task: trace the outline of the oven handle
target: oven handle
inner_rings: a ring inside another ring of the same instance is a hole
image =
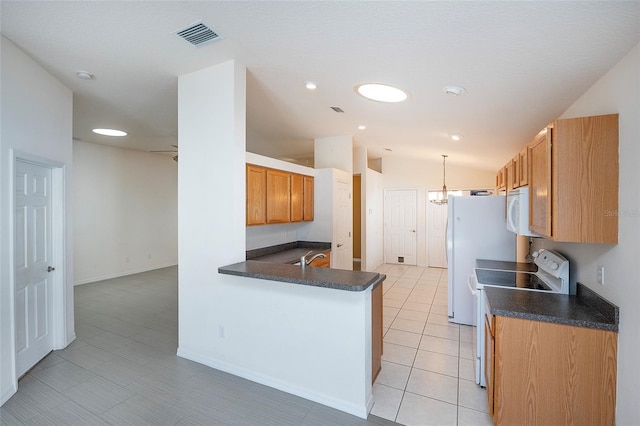
[[[469,290],[473,296],[477,296],[478,295],[478,291],[476,287],[476,283],[475,274],[472,272],[469,276],[467,281],[467,285],[469,289]]]

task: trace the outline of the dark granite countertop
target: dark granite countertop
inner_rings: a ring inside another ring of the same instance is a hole
[[[331,250],[331,243],[298,241],[298,242],[287,243],[258,249],[250,250],[246,252],[246,260],[251,260],[278,263],[288,263],[292,264],[298,262],[302,256],[311,250],[315,253],[323,252],[327,252]]]
[[[321,287],[358,292],[363,291],[370,287],[374,288],[385,280],[387,276],[378,273],[325,268],[307,267],[303,268],[296,265],[249,260],[247,261],[225,266],[218,268],[218,273],[239,276],[284,282],[303,285]]]
[[[577,283],[577,295],[549,294],[549,293],[489,287],[484,288],[490,308],[491,314],[501,316],[548,322],[567,325],[613,331],[618,332],[619,316],[619,308],[612,304],[582,284]]]
[[[538,268],[535,263],[516,262],[506,261],[501,261],[481,259],[476,259],[476,267],[484,269],[492,269],[512,271],[523,272],[537,272]]]

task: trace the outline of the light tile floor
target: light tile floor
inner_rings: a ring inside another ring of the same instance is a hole
[[[475,384],[474,377],[472,327],[450,323],[447,314],[447,269],[385,264],[375,271],[386,274],[387,278],[383,285],[384,300],[383,304],[384,350],[382,368],[373,388],[375,402],[371,414],[406,425],[447,425],[472,426],[493,425],[492,420],[488,414],[486,391]]]
[[[178,426],[211,425],[301,425],[308,426],[347,425],[392,425],[396,423],[371,415],[365,420],[316,403],[177,357],[177,267],[152,271],[75,287],[75,312],[77,340],[63,350],[52,352],[20,380],[18,392],[0,408],[0,422],[1,426],[42,425],[74,425],[83,426],[106,425],[174,425]]]
[[[375,404],[368,420],[363,420],[285,393],[259,385],[177,357],[177,268],[168,268],[75,287],[75,308],[77,340],[64,350],[53,352],[19,381],[19,391],[0,410],[0,424],[99,425],[149,424],[154,425],[269,425],[391,425],[393,421],[407,425],[488,425],[492,423],[487,413],[486,393],[473,382],[471,328],[447,323],[446,270],[384,264],[379,270],[388,276],[384,284],[384,343],[383,368],[374,386]]]

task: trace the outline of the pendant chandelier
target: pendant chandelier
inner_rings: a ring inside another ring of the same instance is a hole
[[[448,199],[446,183],[445,181],[446,177],[446,169],[445,165],[446,159],[449,155],[442,155],[443,159],[443,180],[442,193],[435,199],[430,201],[433,203],[439,205],[443,205],[448,203]]]

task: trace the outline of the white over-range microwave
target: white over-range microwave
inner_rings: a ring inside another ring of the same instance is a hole
[[[529,230],[529,187],[521,187],[519,188],[508,192],[507,197],[507,229],[510,231],[522,236],[538,236],[538,235]]]

